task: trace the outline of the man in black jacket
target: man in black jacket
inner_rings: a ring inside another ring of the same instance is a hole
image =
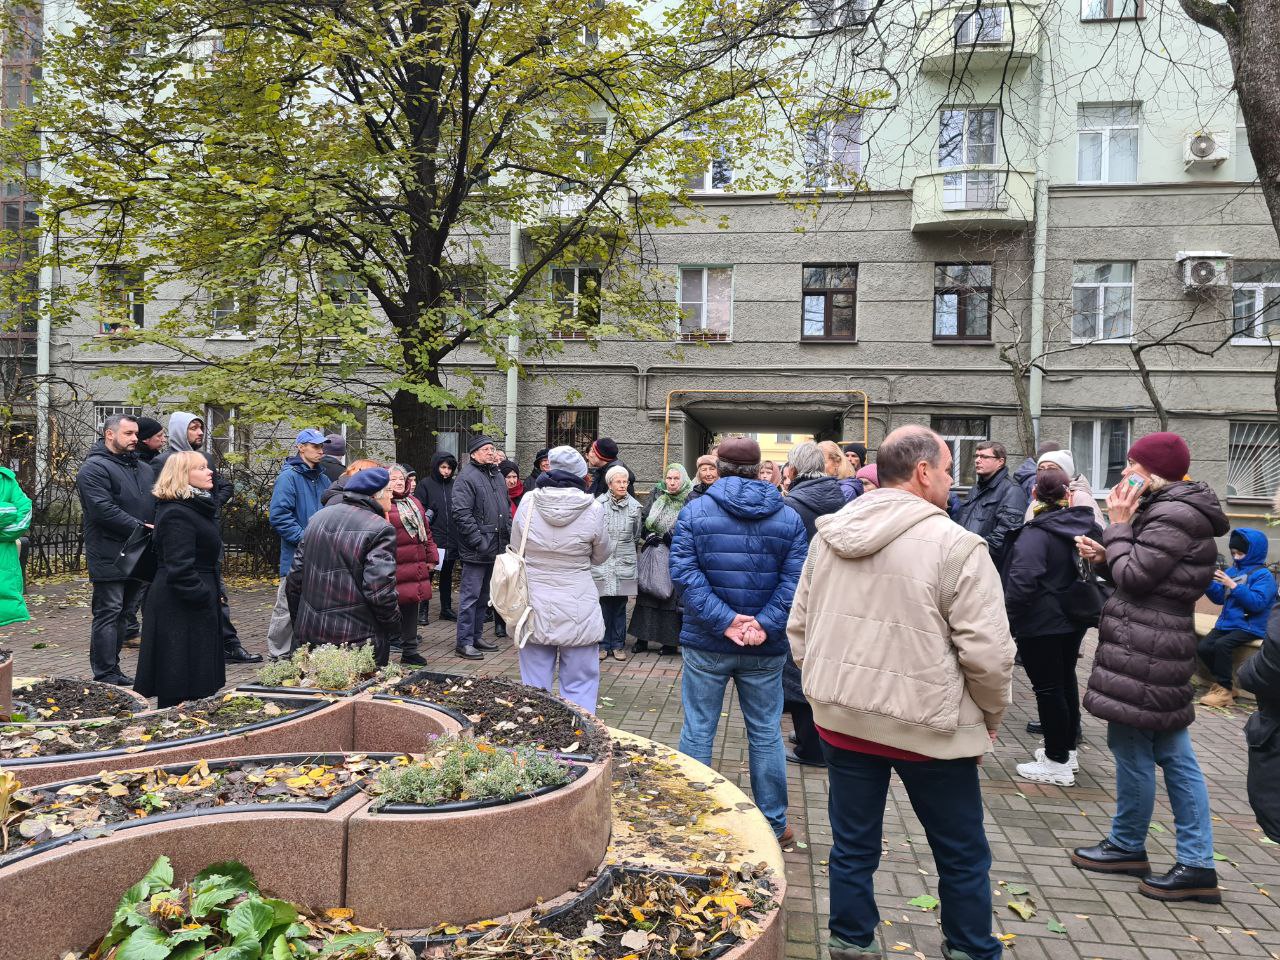
[[[470,460],[453,484],[452,502],[457,554],[462,566],[456,637],[456,654],[467,659],[482,659],[482,651],[495,651],[499,646],[484,640],[482,634],[489,597],[489,585],[495,559],[506,547],[510,539],[511,513],[505,481],[497,469],[498,457],[494,442],[489,437],[481,436],[472,440],[468,448]]]
[[[1023,524],[1028,501],[1021,487],[1009,477],[1007,467],[1007,452],[1003,444],[993,441],[984,441],[977,446],[975,453],[975,469],[978,478],[967,499],[960,504],[953,515],[954,521],[966,529],[983,537],[987,542],[992,561],[999,568],[1009,536]]]
[[[1280,844],[1280,604],[1271,611],[1262,648],[1239,668],[1237,678],[1238,686],[1255,694],[1258,708],[1250,717],[1245,726],[1245,736],[1249,749],[1247,788],[1249,801],[1259,825],[1268,838]]]
[[[120,671],[119,654],[125,635],[125,616],[144,582],[133,575],[142,571],[119,567],[119,554],[132,535],[153,526],[155,503],[152,491],[154,476],[151,467],[139,461],[136,455],[138,424],[134,417],[114,414],[105,421],[103,438],[92,447],[75,480],[82,507],[85,551],[93,589],[90,658],[94,679],[123,686],[132,686],[133,680]]]
[[[619,465],[628,470],[628,493],[634,497],[634,473],[619,458],[619,447],[615,441],[607,437],[601,437],[593,443],[586,454],[587,463],[592,469],[592,482],[588,492],[597,497],[609,492],[606,475],[613,466]]]

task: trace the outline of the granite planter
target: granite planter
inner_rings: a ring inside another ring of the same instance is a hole
[[[109,686],[114,693],[132,702],[131,710],[135,713],[149,712],[153,710],[149,699],[129,688],[110,685],[98,681],[73,678],[18,677],[13,679],[13,689],[16,693],[18,700],[30,702],[26,687],[31,684],[46,679],[74,679],[75,683],[89,687],[96,686]],[[107,717],[83,717],[78,719],[49,720],[45,721],[33,720],[23,721],[24,725],[33,726],[56,726],[102,722],[113,718]]]
[[[347,701],[353,724],[352,749],[361,752],[425,753],[430,738],[461,734],[470,725],[465,717],[431,704],[376,696],[372,698],[360,697]]]
[[[280,696],[303,697],[327,697],[344,698],[354,696],[366,690],[378,682],[378,678],[374,676],[360,682],[352,687],[338,690],[307,687],[269,686],[253,683],[241,684],[234,689],[238,693],[267,697]]]
[[[397,929],[422,929],[446,922],[461,924],[507,915],[560,896],[597,872],[604,858],[611,832],[611,764],[607,761],[586,767],[584,773],[563,787],[515,802],[469,809],[411,808],[424,812],[357,811],[348,825],[347,906],[353,909],[362,924]],[[546,856],[548,845],[554,845],[555,857]],[[512,869],[513,863],[529,869]]]

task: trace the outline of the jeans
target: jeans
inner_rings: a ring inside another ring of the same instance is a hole
[[[294,633],[285,590],[287,579],[281,578],[267,633],[268,653],[273,658],[286,657],[292,653],[294,646]]]
[[[130,638],[141,638],[140,612],[143,607],[150,583],[144,581],[133,600],[126,608],[124,612],[124,636],[126,640]]]
[[[941,926],[947,945],[977,960],[999,960],[1003,947],[992,934],[991,854],[983,826],[983,808],[977,764],[973,759],[902,761],[841,749],[822,741],[829,776],[829,815],[834,841],[829,861],[831,934],[862,947],[873,945],[880,922],[872,881],[880,860],[884,813],[891,771],[896,771],[905,786],[911,804],[924,829],[937,867]]]
[[[1080,723],[1080,705],[1076,669],[1077,657],[1085,631],[1081,630],[1070,634],[1018,638],[1017,648],[1035,693],[1039,717],[1042,725],[1047,758],[1060,763],[1067,762],[1070,750],[1077,748],[1077,733]]]
[[[460,649],[474,645],[483,635],[485,612],[489,598],[489,589],[493,568],[493,563],[472,563],[463,561],[457,614],[456,647]]]
[[[558,661],[561,696],[590,714],[596,713],[600,673],[597,646],[561,647],[528,642],[519,651],[521,680],[524,684],[552,692]]]
[[[1109,838],[1112,843],[1128,851],[1144,850],[1155,802],[1155,769],[1158,764],[1163,770],[1166,789],[1173,811],[1176,834],[1176,856],[1179,863],[1192,867],[1213,868],[1213,838],[1208,792],[1187,728],[1173,732],[1155,732],[1112,721],[1108,727],[1108,745],[1115,757],[1117,806]]]
[[[419,602],[400,604],[401,626],[398,640],[401,648],[401,657],[417,655],[419,651],[419,642],[417,632]]]
[[[441,611],[451,610],[453,606],[453,576],[455,566],[458,562],[455,549],[446,549],[445,557],[438,569],[438,577],[437,590],[439,597]]]
[[[1233,688],[1234,683],[1233,670],[1233,655],[1236,648],[1259,638],[1255,635],[1243,630],[1235,630],[1227,631],[1214,629],[1198,641],[1197,652],[1199,657],[1211,674],[1215,682],[1229,690]]]
[[[625,645],[626,631],[627,627],[626,616],[627,596],[603,596],[599,599],[605,630],[603,641],[599,644],[599,649],[603,651],[621,650]]]
[[[678,750],[709,766],[727,684],[733,679],[747,731],[750,778],[753,799],[778,836],[786,829],[787,777],[785,754],[780,728],[782,709],[782,669],[788,655],[765,656],[741,654],[721,654],[685,646],[683,653],[682,698],[684,720]]]
[[[92,617],[90,644],[90,662],[94,679],[99,680],[119,674],[119,654],[125,638],[125,622],[130,608],[136,609],[136,599],[145,584],[140,580],[111,580],[107,581],[94,581],[91,605]]]

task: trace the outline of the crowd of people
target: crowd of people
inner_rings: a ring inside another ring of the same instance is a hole
[[[879,920],[872,891],[889,776],[897,772],[927,833],[939,869],[943,930],[952,959],[992,960],[990,865],[977,767],[997,739],[1017,660],[1031,682],[1044,746],[1015,768],[1024,780],[1070,788],[1080,767],[1081,707],[1105,723],[1116,770],[1117,807],[1108,836],[1069,855],[1079,869],[1140,876],[1139,893],[1159,899],[1218,901],[1208,790],[1188,733],[1195,716],[1192,676],[1199,664],[1213,680],[1200,704],[1228,707],[1240,686],[1257,694],[1260,709],[1249,722],[1250,796],[1263,829],[1280,841],[1280,619],[1264,533],[1230,526],[1211,488],[1190,478],[1191,450],[1175,433],[1148,434],[1134,443],[1104,512],[1068,450],[1048,441],[1011,474],[1006,447],[993,440],[976,444],[973,487],[958,495],[951,447],[928,428],[908,425],[885,436],[872,461],[863,443],[800,442],[782,465],[765,461],[755,439],[729,436],[697,461],[694,477],[674,462],[642,500],[614,440],[540,450],[528,475],[488,436],[472,438],[463,458],[437,453],[421,485],[410,466],[348,459],[342,438],[305,428],[275,482],[268,519],[280,538],[280,585],[267,638],[271,657],[286,657],[301,644],[369,643],[379,664],[425,665],[417,637],[434,593],[460,658],[482,659],[508,637],[518,646],[521,679],[595,712],[603,666],[638,653],[681,654],[682,752],[710,764],[727,686],[733,682],[746,727],[752,796],[780,841],[787,842],[787,762],[827,768],[831,811],[831,953],[842,960],[869,952]],[[231,625],[221,574],[219,512],[235,493],[201,451],[205,424],[192,414],[174,413],[163,445],[161,424],[114,416],[78,475],[94,599],[91,658],[94,676],[173,704],[212,693],[224,685],[226,660],[250,660]],[[1159,767],[1174,811],[1178,860],[1164,873],[1153,868],[1145,849]],[[518,555],[528,601],[517,620],[506,622],[488,603],[498,557]],[[121,673],[118,657],[138,602],[144,605],[137,682]],[[1096,626],[1099,640],[1082,702],[1076,677],[1085,633]],[[1198,639],[1193,612],[1203,598],[1223,608],[1215,629]],[[1262,650],[1236,674],[1238,648],[1262,639]],[[1230,563],[1217,563],[1216,539],[1229,535]],[[784,710],[793,720],[792,746],[781,737]]]

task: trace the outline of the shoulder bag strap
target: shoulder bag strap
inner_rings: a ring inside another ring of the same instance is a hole
[[[972,540],[967,538],[956,545],[948,554],[943,563],[940,579],[939,598],[939,608],[944,618],[948,620],[958,587],[958,581],[964,565],[976,549],[985,543],[982,539],[975,536]]]
[[[531,496],[530,505],[525,524],[522,531],[521,542],[518,555],[523,559],[525,553],[530,527],[538,505],[538,492],[534,491]]]

